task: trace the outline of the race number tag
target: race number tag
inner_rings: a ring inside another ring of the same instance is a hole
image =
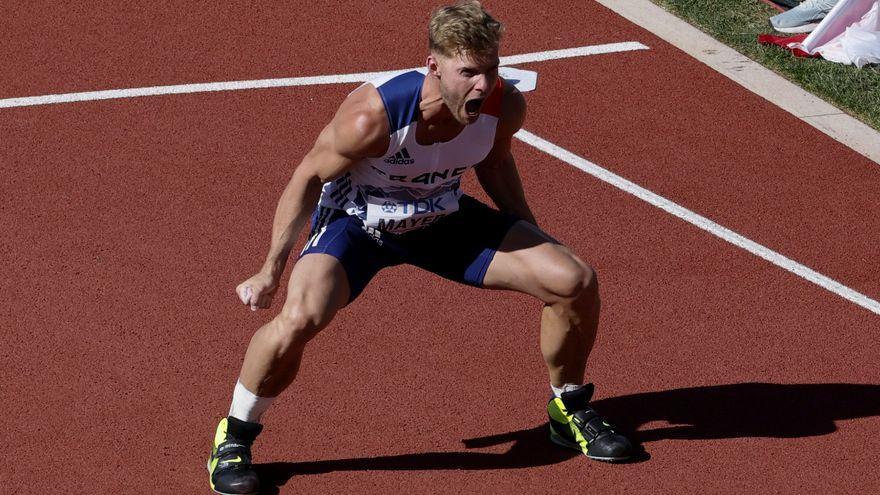
[[[422,228],[445,216],[458,210],[459,208],[457,191],[448,191],[443,194],[427,198],[406,200],[393,198],[383,198],[372,196],[367,196],[367,204],[365,225],[384,232],[400,233]]]

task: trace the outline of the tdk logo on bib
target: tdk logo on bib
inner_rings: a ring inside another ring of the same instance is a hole
[[[441,205],[444,198],[442,197],[438,197],[434,198],[428,198],[424,200],[402,201],[397,203],[397,206],[402,207],[402,214],[408,214],[412,213],[417,215],[427,213],[433,213],[439,211],[445,212],[446,208]]]
[[[382,203],[381,207],[382,213],[392,214],[400,212],[403,215],[431,213],[441,211],[445,213],[446,209],[442,204],[444,197],[438,197],[436,198],[428,198],[424,200],[400,201],[401,202],[387,201]]]
[[[404,148],[391,157],[385,159],[384,162],[389,164],[398,165],[408,165],[412,164],[416,161],[411,158],[406,148]]]
[[[399,233],[424,227],[445,216],[458,210],[458,197],[455,191],[450,190],[436,196],[420,199],[412,199],[400,200],[393,198],[379,198],[368,195],[364,222],[365,226],[388,232]]]

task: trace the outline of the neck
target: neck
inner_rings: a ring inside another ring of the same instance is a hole
[[[422,121],[429,126],[452,127],[464,127],[456,121],[450,110],[443,100],[440,90],[440,86],[439,79],[430,73],[428,73],[425,78],[422,89],[421,99],[419,105]]]

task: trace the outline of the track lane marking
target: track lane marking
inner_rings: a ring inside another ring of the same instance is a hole
[[[0,108],[7,108],[90,101],[179,94],[287,87],[329,84],[338,84],[364,82],[381,76],[412,69],[317,76],[189,84],[108,90],[0,99]],[[638,42],[622,42],[616,43],[529,53],[499,58],[502,66],[532,62],[597,55],[639,50],[646,50],[650,48]]]
[[[654,206],[761,258],[833,293],[875,314],[880,315],[880,302],[856,291],[816,271],[735,232],[603,168],[522,128],[514,137],[542,151]]]

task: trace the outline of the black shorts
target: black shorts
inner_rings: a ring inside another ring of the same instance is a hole
[[[383,232],[365,227],[361,219],[342,210],[320,207],[313,214],[309,239],[300,256],[316,253],[328,254],[338,259],[346,272],[350,288],[349,303],[357,297],[381,268],[403,264],[414,265],[451,280],[479,287],[498,247],[517,219],[491,208],[464,194],[459,200],[459,210],[420,229],[398,234]]]

